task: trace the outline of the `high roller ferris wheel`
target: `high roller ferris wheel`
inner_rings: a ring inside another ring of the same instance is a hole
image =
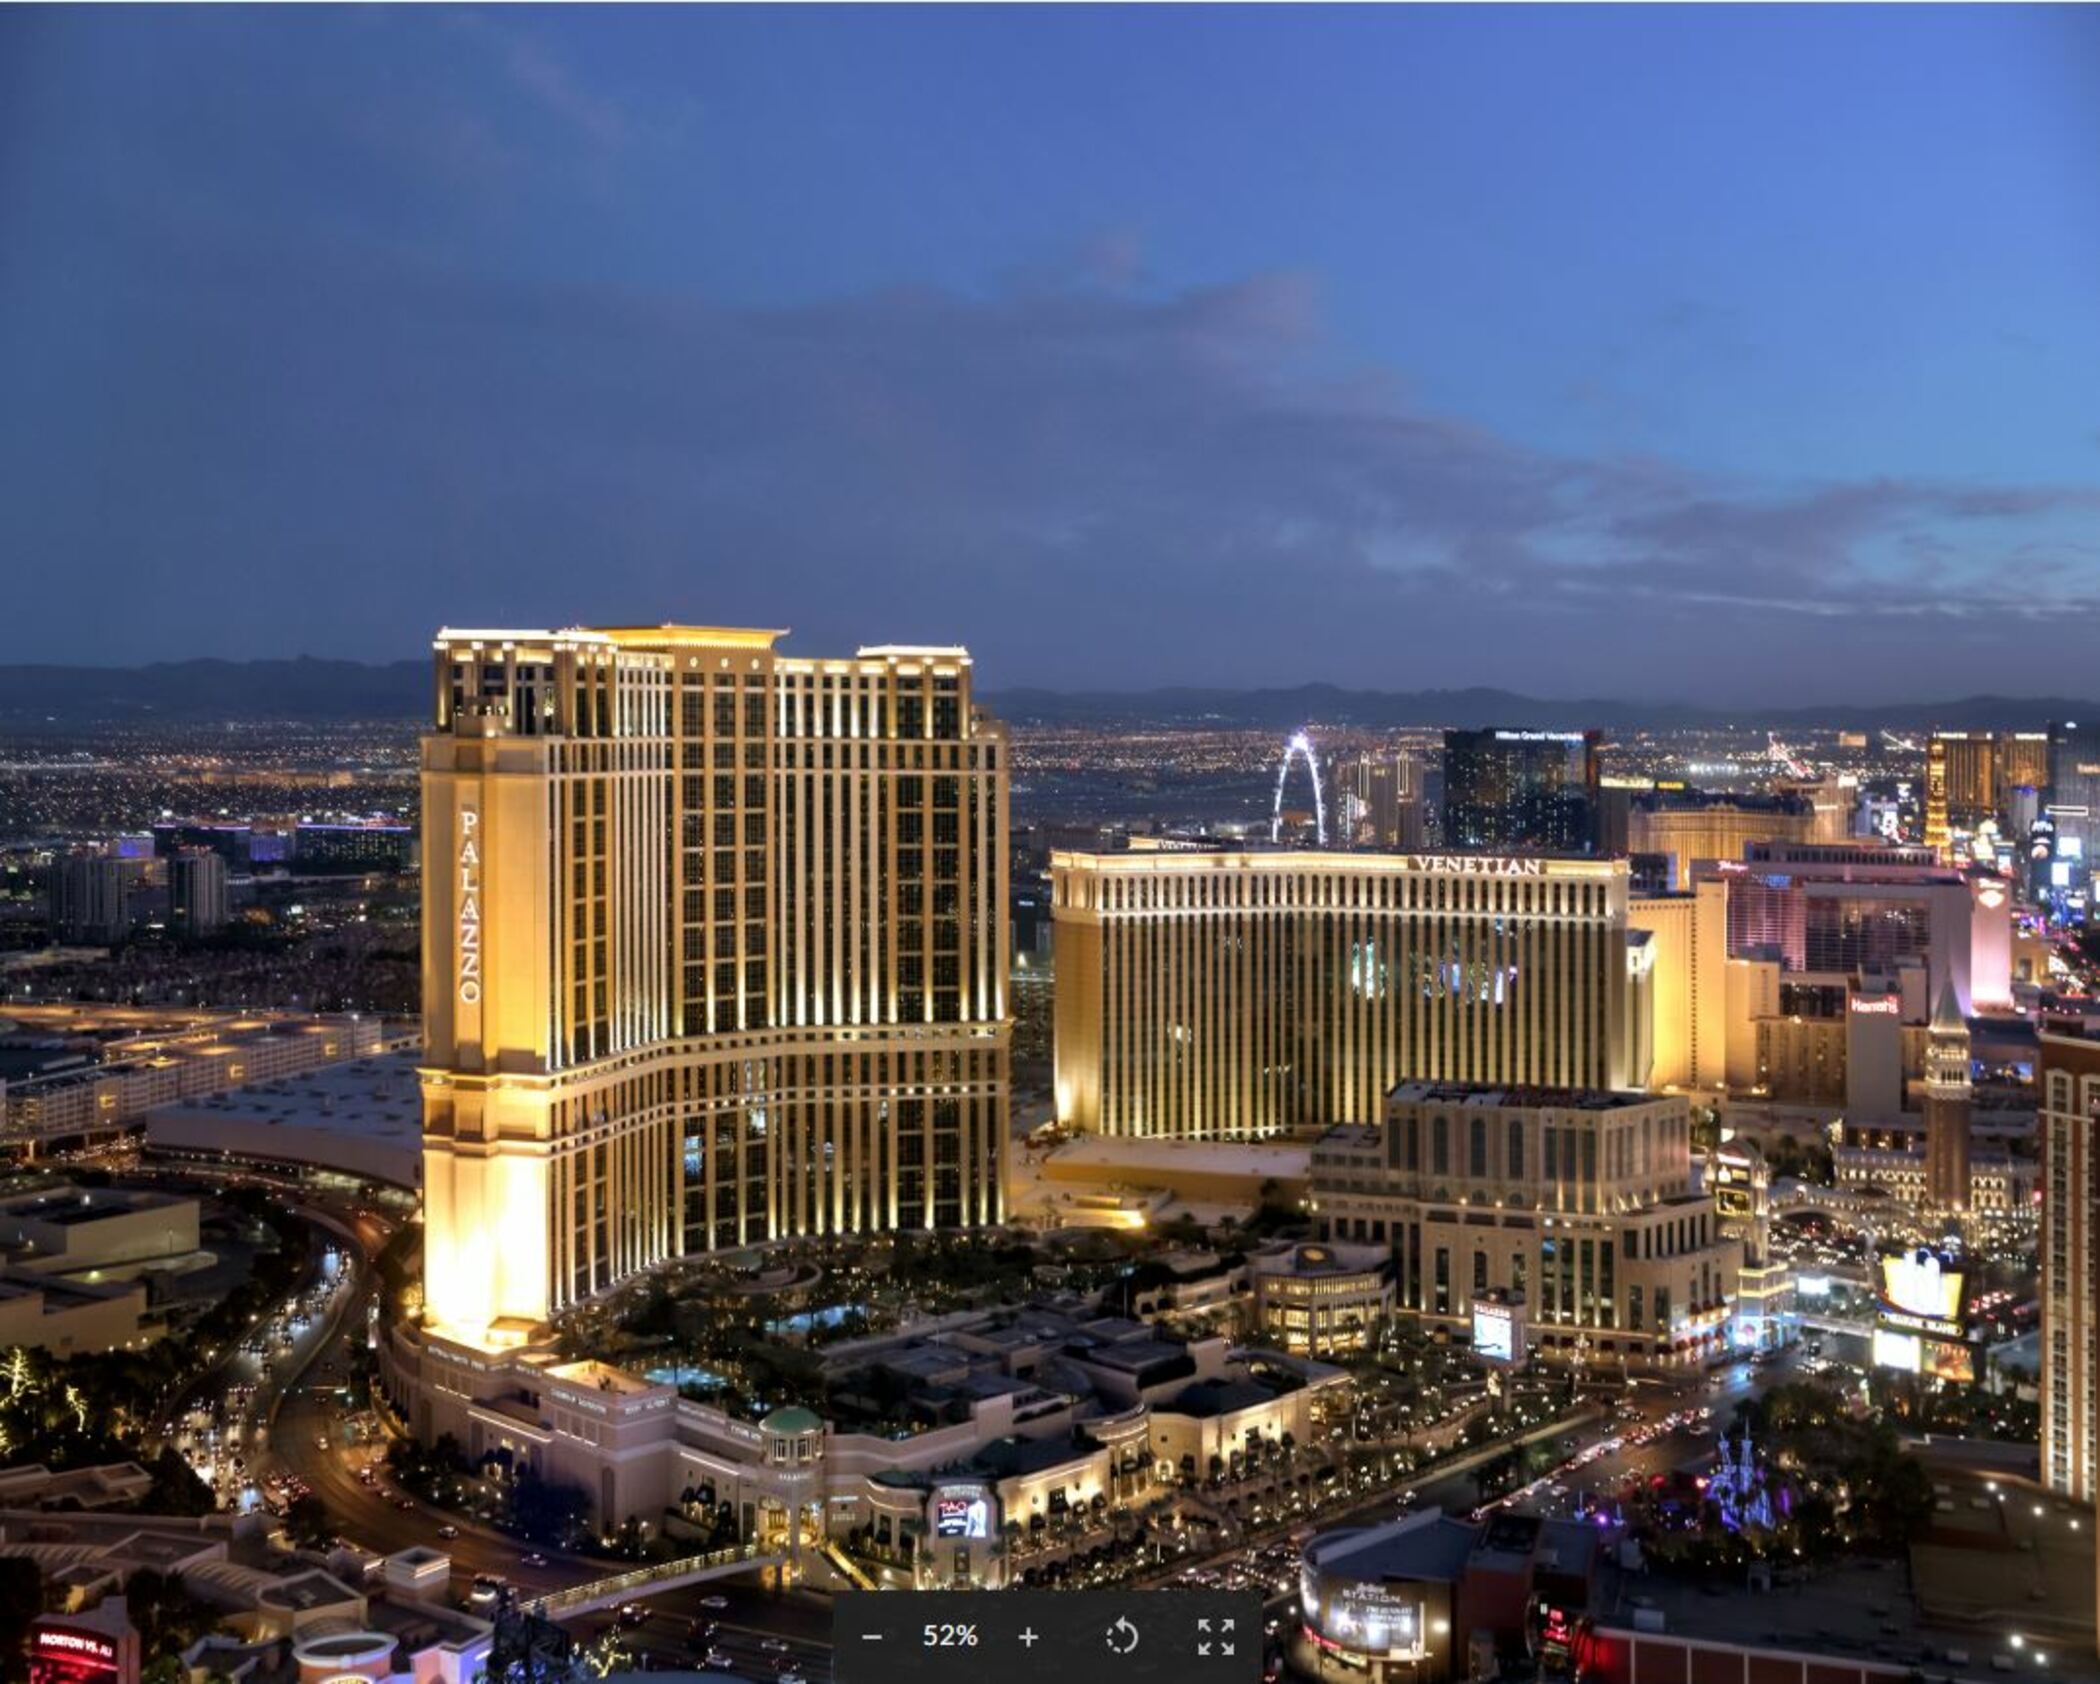
[[[1324,794],[1314,745],[1308,732],[1300,729],[1287,740],[1279,766],[1273,801],[1270,839],[1273,844],[1281,841],[1285,788],[1293,756],[1303,756],[1313,790],[1316,843],[1325,848],[1328,840]]]

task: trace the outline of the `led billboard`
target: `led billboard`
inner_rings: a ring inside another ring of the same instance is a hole
[[[1418,1658],[1423,1654],[1424,1617],[1422,1600],[1410,1586],[1358,1581],[1330,1588],[1323,1604],[1308,1608],[1309,1628],[1316,1640],[1345,1653],[1370,1659],[1395,1660]]]
[[[1967,1268],[1926,1247],[1883,1254],[1879,1259],[1881,1320],[1887,1327],[1950,1338],[1962,1338]]]
[[[933,1503],[933,1529],[937,1537],[947,1539],[986,1539],[989,1535],[990,1503],[982,1490],[966,1488],[944,1490],[936,1494]]]
[[[1485,1360],[1506,1363],[1515,1361],[1517,1334],[1515,1313],[1510,1305],[1486,1300],[1476,1300],[1473,1305],[1472,1342],[1474,1353]]]
[[[57,1616],[45,1616],[32,1630],[29,1646],[29,1676],[32,1684],[135,1684],[139,1676],[138,1642],[135,1635],[122,1635],[82,1621],[67,1621]]]

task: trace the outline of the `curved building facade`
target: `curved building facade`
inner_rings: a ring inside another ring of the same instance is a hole
[[[435,641],[435,730],[423,740],[426,1312],[438,1333],[474,1345],[517,1344],[555,1312],[665,1258],[799,1235],[998,1222],[1008,1101],[1006,854],[1008,776],[1003,728],[972,710],[970,657],[961,648],[866,647],[850,660],[791,659],[774,651],[779,632],[671,626],[557,631],[446,631]]]

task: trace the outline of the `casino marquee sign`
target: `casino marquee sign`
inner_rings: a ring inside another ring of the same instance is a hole
[[[1413,854],[1397,856],[1406,861],[1409,869],[1419,872],[1446,875],[1502,877],[1539,877],[1545,874],[1545,861],[1539,858],[1488,856]]]

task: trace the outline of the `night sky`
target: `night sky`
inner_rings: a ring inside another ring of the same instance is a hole
[[[122,662],[204,655],[417,656],[436,626],[660,620],[787,625],[808,654],[889,641],[967,641],[991,687],[1329,682],[1386,688],[1495,683],[1540,694],[1802,702],[2092,690],[2100,664],[2100,10],[1716,10],[4,11],[0,24],[0,660]]]

